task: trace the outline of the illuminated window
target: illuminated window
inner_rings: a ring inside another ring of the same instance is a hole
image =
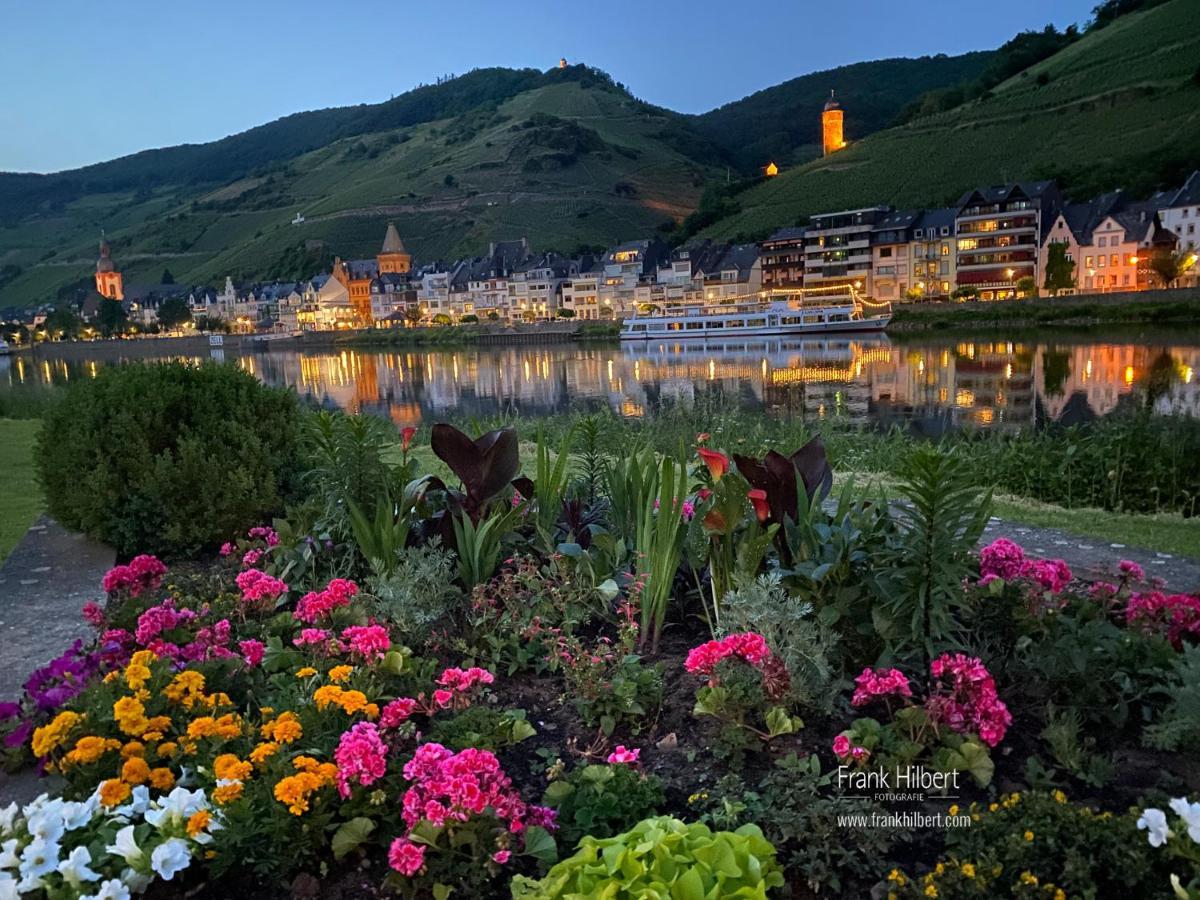
[[[1085,259],[1085,266],[1089,268],[1093,267],[1094,263],[1094,256],[1087,256]]]
[[[1111,255],[1110,264],[1113,266],[1119,266],[1119,256],[1120,255],[1116,254]]]
[[[960,239],[958,242],[958,251],[965,251],[977,249],[978,243],[977,239]]]

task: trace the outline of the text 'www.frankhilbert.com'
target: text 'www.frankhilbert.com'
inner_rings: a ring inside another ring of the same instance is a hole
[[[899,766],[889,769],[863,770],[840,766],[837,772],[837,786],[844,799],[859,799],[877,802],[922,803],[928,799],[953,801],[958,795],[958,772],[930,770],[920,766]],[[949,812],[910,810],[843,815],[838,817],[839,826],[851,828],[891,828],[944,829],[971,826],[971,815],[958,813],[958,806],[952,806]]]

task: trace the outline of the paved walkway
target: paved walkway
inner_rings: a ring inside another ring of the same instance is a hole
[[[1156,576],[1165,580],[1173,592],[1200,593],[1200,560],[1084,537],[1056,529],[1042,528],[991,518],[981,543],[988,543],[999,537],[1007,537],[1021,545],[1030,556],[1064,559],[1078,578],[1110,576],[1119,560],[1128,559],[1138,563],[1144,568],[1148,578]]]
[[[18,700],[29,673],[62,653],[76,638],[88,638],[93,632],[79,614],[85,600],[102,598],[100,580],[116,559],[113,549],[85,537],[69,532],[44,515],[38,519],[0,567],[0,700]],[[9,777],[0,771],[0,805],[14,799],[31,798],[44,788],[26,773]]]

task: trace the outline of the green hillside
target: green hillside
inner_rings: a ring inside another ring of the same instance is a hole
[[[972,81],[981,74],[995,55],[990,50],[950,57],[945,55],[927,56],[916,59],[888,59],[848,65],[795,78],[693,118],[691,125],[701,134],[722,147],[731,163],[741,171],[752,172],[772,160],[784,166],[809,160],[821,154],[820,114],[833,88],[845,109],[846,134],[864,136],[889,126],[906,103],[929,91]]]
[[[737,197],[740,211],[707,229],[710,235],[757,237],[781,226],[798,224],[814,213],[889,203],[900,207],[949,203],[971,187],[1019,178],[1058,178],[1069,195],[1082,198],[1118,186],[1143,195],[1162,185],[1176,184],[1200,162],[1200,29],[1195,0],[1171,0],[1163,5],[1119,18],[963,106],[873,134],[832,157],[811,162],[754,187]]]

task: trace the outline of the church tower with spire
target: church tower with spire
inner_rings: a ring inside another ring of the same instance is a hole
[[[389,222],[384,241],[377,258],[378,270],[379,274],[406,274],[411,270],[412,258],[406,249],[394,225]]]
[[[110,247],[102,232],[99,248],[99,257],[96,264],[95,281],[96,291],[103,296],[111,300],[123,301],[123,282],[121,273],[116,269],[112,259]]]
[[[846,145],[844,133],[843,110],[831,90],[830,98],[825,105],[822,115],[823,155],[827,156],[843,149]]]

